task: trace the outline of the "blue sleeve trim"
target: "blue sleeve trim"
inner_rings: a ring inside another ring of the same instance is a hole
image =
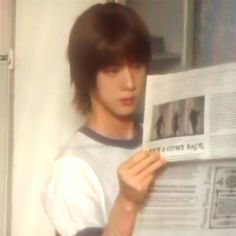
[[[88,227],[90,228],[86,228],[76,233],[74,236],[101,236],[104,230],[103,228],[99,227]]]

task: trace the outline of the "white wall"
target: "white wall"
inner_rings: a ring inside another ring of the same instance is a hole
[[[69,82],[68,69],[66,58],[66,48],[69,31],[73,21],[78,14],[90,5],[99,1],[97,0],[16,0],[16,51],[15,72],[14,135],[13,189],[12,222],[12,236],[45,236],[53,234],[53,229],[45,214],[41,205],[40,194],[53,160],[58,154],[61,149],[75,131],[81,122],[74,110],[71,103],[72,93]]]
[[[0,60],[0,235],[3,236],[9,235],[10,223],[9,221],[11,212],[10,213],[11,199],[11,173],[10,168],[12,161],[11,159],[12,155],[12,116],[12,90],[13,86],[12,81],[12,74],[13,74],[8,65],[8,60]],[[13,31],[13,21],[14,7],[13,0],[0,0],[0,55],[7,55],[11,47],[12,49],[13,43],[12,37]]]

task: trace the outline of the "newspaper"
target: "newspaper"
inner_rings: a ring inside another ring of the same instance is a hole
[[[200,159],[206,159],[235,158],[236,150],[236,63],[206,68],[173,74],[148,76],[147,80],[145,106],[143,133],[143,146],[160,151],[166,157],[168,161],[174,161]]]
[[[215,161],[175,162],[169,164],[157,178],[151,189],[145,204],[138,217],[134,236],[154,236],[158,235],[163,236],[174,236],[178,235],[185,236],[220,236],[224,235],[231,236],[236,236],[236,160],[217,160]]]
[[[138,217],[134,235],[165,236],[220,236],[224,235],[231,236],[236,235],[236,125],[236,63],[220,66],[161,76],[149,76],[147,84],[143,144],[151,148],[161,150],[169,161],[166,167],[157,177],[150,191]]]

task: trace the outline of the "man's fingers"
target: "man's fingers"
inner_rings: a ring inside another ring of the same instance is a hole
[[[133,168],[134,166],[138,164],[150,154],[150,150],[142,150],[140,151],[133,156],[128,160],[125,163],[127,169]]]
[[[166,160],[164,158],[160,158],[160,159],[156,161],[151,164],[146,168],[141,171],[137,176],[138,179],[142,181],[143,180],[149,176],[155,175],[157,170],[158,170],[166,164]]]
[[[143,159],[138,162],[140,163],[138,163],[129,170],[135,175],[136,175],[143,171],[145,169],[149,166],[156,162],[157,161],[161,158],[159,153],[153,152],[149,152],[149,156],[148,154],[145,159],[144,157]]]

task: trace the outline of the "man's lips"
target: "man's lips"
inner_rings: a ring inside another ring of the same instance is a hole
[[[135,101],[135,97],[123,97],[125,98],[121,98],[120,100],[122,104],[122,105],[126,106],[130,106],[134,105]]]

